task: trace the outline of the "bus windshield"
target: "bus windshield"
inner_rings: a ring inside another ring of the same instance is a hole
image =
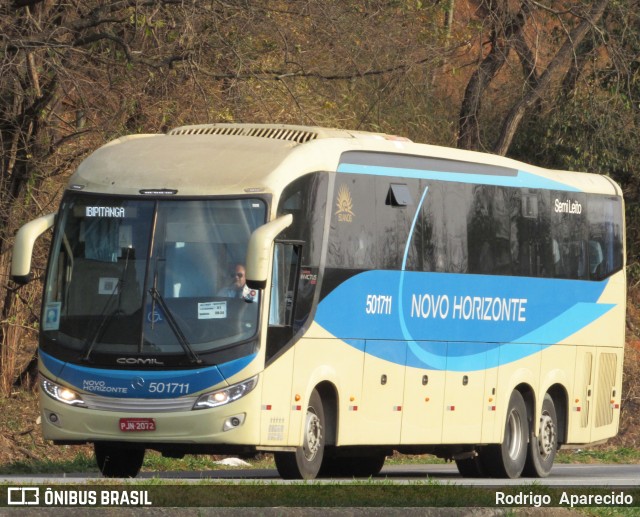
[[[244,261],[250,234],[265,222],[266,210],[264,201],[258,199],[176,200],[154,200],[98,196],[71,192],[64,200],[58,215],[58,223],[46,285],[42,319],[42,328],[44,341],[73,353],[71,357],[88,360],[104,354],[157,356],[183,354],[192,357],[250,339],[256,334],[258,319],[258,296],[244,287]]]

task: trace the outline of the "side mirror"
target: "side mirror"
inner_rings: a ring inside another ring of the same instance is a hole
[[[286,228],[292,224],[294,217],[290,214],[286,214],[256,229],[250,236],[247,253],[246,266],[246,284],[253,289],[265,289],[269,272],[269,267],[271,255],[271,248],[276,237]]]
[[[26,284],[32,279],[31,270],[31,263],[34,244],[36,240],[40,235],[53,226],[56,217],[56,213],[52,213],[40,217],[22,226],[17,234],[13,248],[11,268],[11,277],[14,282],[21,284]]]

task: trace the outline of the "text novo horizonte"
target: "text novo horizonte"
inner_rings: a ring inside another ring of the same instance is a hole
[[[501,321],[526,322],[526,307],[528,300],[524,298],[513,298],[478,296],[453,296],[452,300],[447,294],[441,294],[437,295],[427,293],[418,295],[412,294],[411,313],[412,318],[456,319],[460,320]]]

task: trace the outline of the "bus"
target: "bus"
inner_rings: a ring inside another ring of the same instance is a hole
[[[254,455],[262,451],[273,453],[279,475],[289,479],[377,475],[392,453],[431,454],[455,462],[463,477],[547,477],[559,447],[599,443],[617,434],[620,415],[626,301],[624,209],[621,188],[605,175],[543,169],[499,156],[416,143],[392,135],[316,127],[258,124],[209,124],[178,127],[163,134],[127,135],[102,146],[85,159],[70,178],[58,210],[27,223],[16,235],[11,278],[22,283],[30,279],[32,249],[38,236],[54,226],[44,288],[39,337],[39,386],[43,436],[57,444],[93,444],[97,464],[105,477],[136,477],[148,449],[178,459],[186,454]]]

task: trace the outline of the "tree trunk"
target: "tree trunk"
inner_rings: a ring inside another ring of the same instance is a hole
[[[497,142],[493,151],[500,155],[506,155],[520,123],[526,112],[546,91],[549,87],[553,76],[561,70],[567,68],[571,59],[575,56],[576,49],[593,26],[599,22],[610,0],[600,0],[592,6],[590,11],[583,19],[570,33],[565,42],[549,64],[533,89],[528,91],[526,95],[511,109],[504,122]]]
[[[488,86],[505,63],[515,40],[519,38],[530,11],[525,1],[517,13],[508,13],[508,4],[499,2],[490,6],[493,25],[491,36],[491,50],[472,75],[467,85],[459,116],[459,127],[457,144],[458,148],[475,150],[482,149],[478,117],[480,112],[482,98]]]

